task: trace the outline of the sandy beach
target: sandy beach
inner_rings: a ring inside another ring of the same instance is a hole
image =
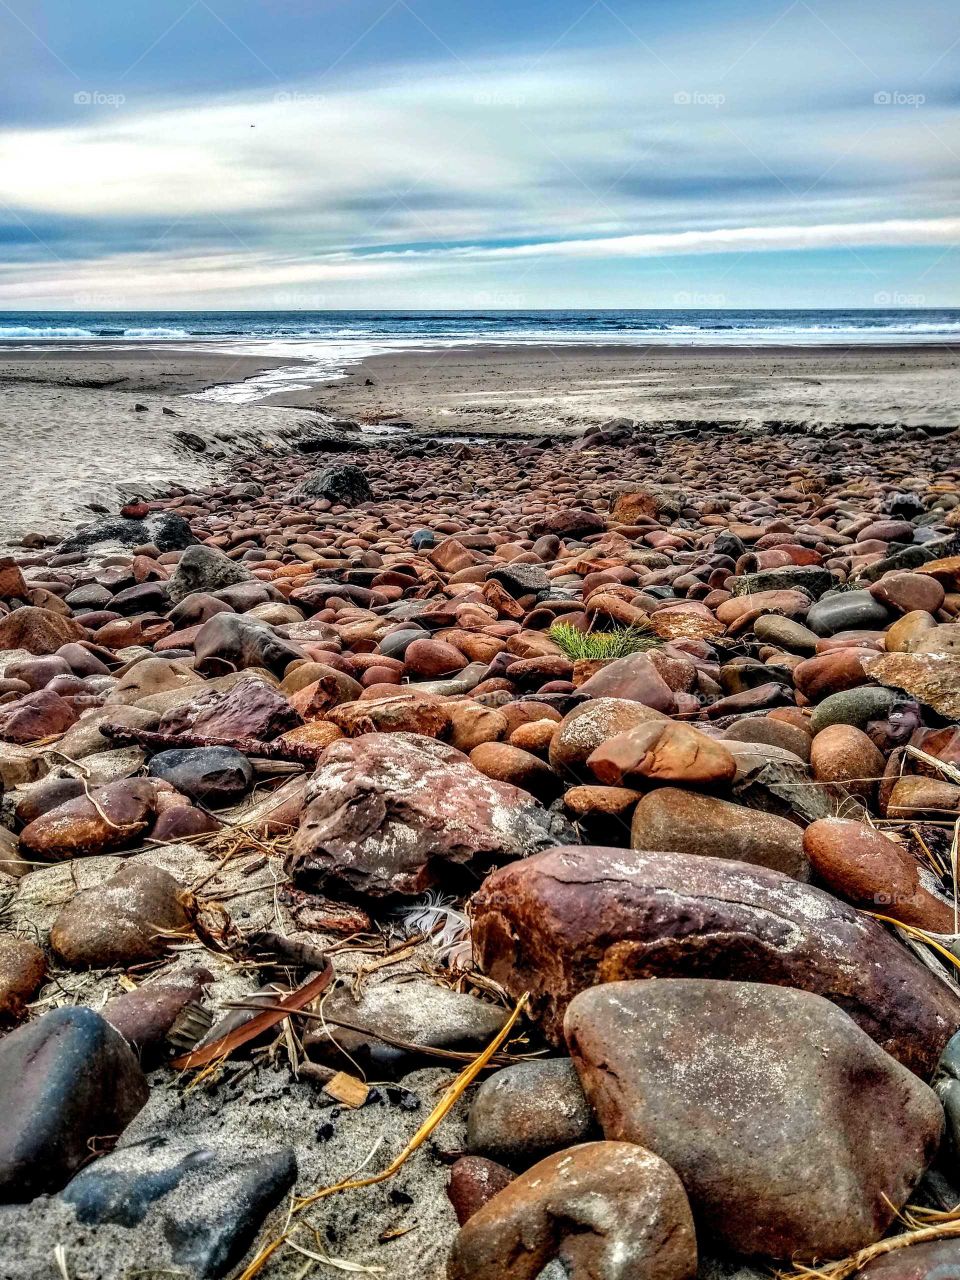
[[[364,422],[409,421],[418,429],[466,432],[574,432],[595,423],[622,416],[653,423],[672,420],[756,422],[786,420],[832,423],[957,423],[960,382],[960,345],[844,347],[683,347],[479,346],[373,357],[349,368],[345,379],[320,385],[316,390],[273,397],[268,403],[307,407]]]
[[[292,368],[311,382],[311,365],[288,357],[237,355],[214,344],[207,350],[149,346],[91,348],[59,343],[42,348],[13,344],[0,350],[0,434],[8,455],[0,520],[0,542],[31,531],[62,532],[93,503],[111,509],[134,494],[157,494],[169,486],[208,484],[237,456],[286,448],[305,422],[348,420],[367,426],[402,424],[403,431],[451,434],[570,434],[621,416],[644,422],[862,424],[954,424],[960,395],[960,346],[738,348],[585,346],[472,346],[390,354],[346,365],[343,378],[319,380],[312,389],[268,396],[242,405],[207,402],[194,397],[212,387],[235,386],[273,369]]]

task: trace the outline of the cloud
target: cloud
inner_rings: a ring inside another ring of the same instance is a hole
[[[536,58],[522,55],[378,66],[357,82],[324,76],[233,96],[147,99],[134,92],[121,104],[78,103],[70,123],[0,130],[0,234],[13,268],[0,274],[0,299],[50,304],[83,292],[88,277],[101,276],[128,296],[151,284],[169,299],[248,296],[294,283],[342,286],[388,280],[402,285],[454,271],[471,280],[520,260],[577,262],[910,246],[947,246],[959,236],[960,154],[952,144],[959,112],[945,72],[928,74],[922,105],[892,100],[916,89],[937,48],[933,33],[873,31],[867,57],[852,54],[842,9],[833,36],[799,6],[762,40],[731,23],[663,38],[652,55],[621,29],[617,44],[579,50],[560,47]]]

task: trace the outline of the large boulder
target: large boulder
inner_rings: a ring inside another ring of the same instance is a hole
[[[82,527],[65,540],[59,548],[61,553],[72,553],[107,543],[114,543],[129,547],[153,545],[162,553],[191,546],[197,542],[186,519],[174,512],[164,511],[151,514],[144,519],[119,516],[112,516]]]
[[[57,1191],[79,1167],[88,1161],[97,1144],[116,1137],[144,1105],[150,1090],[134,1055],[120,1035],[97,1013],[86,1007],[65,1006],[51,1011],[0,1040],[0,1111],[5,1119],[0,1129],[0,1203],[26,1202],[41,1194]]]
[[[447,1274],[450,1280],[535,1280],[555,1257],[559,1262],[559,1275],[605,1280],[693,1280],[697,1271],[697,1248],[689,1202],[678,1177],[665,1162],[640,1146],[617,1142],[597,1142],[574,1147],[546,1158],[510,1183],[472,1215],[460,1231],[452,1249]]]
[[[183,552],[171,577],[166,585],[170,604],[175,606],[191,594],[213,592],[235,584],[253,581],[253,576],[248,569],[216,548],[200,544],[189,547]]]
[[[669,979],[606,984],[581,993],[572,1001],[565,1017],[565,1032],[581,1081],[608,1139],[635,1142],[660,1156],[677,1172],[689,1196],[700,1236],[736,1253],[784,1259],[844,1256],[880,1239],[937,1151],[944,1127],[943,1110],[934,1092],[876,1045],[843,1011],[814,993],[756,983]]]
[[[362,469],[354,465],[343,465],[316,471],[301,483],[296,492],[298,497],[309,498],[325,498],[332,503],[348,507],[353,507],[363,502],[372,501],[373,495],[365,474]]]
[[[52,655],[64,644],[87,639],[86,629],[72,618],[45,608],[25,606],[16,609],[0,619],[0,651],[11,651],[21,649],[35,655]]]
[[[242,739],[269,741],[304,723],[301,716],[281,693],[259,679],[244,678],[224,693],[203,690],[190,702],[169,711],[162,717],[161,730],[172,733],[189,732],[215,738]]]
[[[770,869],[696,855],[590,847],[571,847],[549,851],[491,874],[472,900],[474,951],[481,968],[516,996],[530,990],[534,1012],[554,1041],[559,1041],[565,1007],[578,992],[597,983],[636,978],[699,977],[760,982],[802,988],[823,995],[845,1010],[877,1043],[919,1075],[930,1077],[945,1044],[960,1026],[960,1000],[876,922],[824,892]]]
[[[370,895],[419,894],[436,882],[450,864],[474,863],[482,869],[567,841],[572,830],[563,819],[546,811],[520,788],[485,777],[457,749],[415,733],[368,733],[356,739],[337,741],[327,748],[307,789],[307,802],[287,866],[295,879],[313,886]]]

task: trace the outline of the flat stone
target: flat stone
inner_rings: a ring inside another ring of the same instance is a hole
[[[901,689],[949,720],[960,720],[960,657],[931,653],[887,653],[868,660],[864,666],[870,676],[885,686]]]
[[[631,846],[636,849],[655,850],[674,850],[680,853],[733,860],[772,869],[805,880],[808,875],[801,828],[788,819],[762,810],[749,808],[716,797],[672,787],[660,787],[644,796],[634,810],[631,832]]]
[[[844,1009],[882,1047],[921,1076],[929,1079],[947,1042],[960,1025],[960,999],[872,919],[828,893],[766,869],[728,861],[667,852],[643,853],[623,849],[574,846],[542,853],[490,874],[471,902],[474,953],[477,964],[516,998],[529,990],[533,1014],[551,1040],[558,1043],[565,1007],[577,992],[596,983],[634,978],[699,977],[763,982],[815,991]]]
[[[842,1010],[814,993],[756,983],[666,978],[653,982],[617,982],[584,991],[571,1002],[564,1023],[568,1044],[586,1093],[608,1139],[633,1142],[657,1153],[678,1173],[689,1196],[701,1233],[733,1253],[783,1259],[844,1257],[880,1238],[936,1153],[943,1133],[943,1112],[935,1093],[876,1045]]]
[[[549,760],[554,769],[564,777],[588,784],[594,781],[586,765],[588,757],[607,740],[638,726],[648,724],[654,721],[666,722],[667,717],[662,713],[633,700],[610,697],[598,697],[576,707],[564,717],[550,742]]]
[[[659,722],[640,726],[605,741],[588,758],[587,765],[596,778],[605,785],[633,787],[643,782],[681,782],[692,786],[717,784],[731,781],[736,773],[736,761],[722,743],[684,724],[673,722]]]

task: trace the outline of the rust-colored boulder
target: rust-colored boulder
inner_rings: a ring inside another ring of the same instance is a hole
[[[72,618],[48,609],[27,606],[19,608],[0,618],[0,651],[22,649],[36,655],[54,654],[63,644],[87,639],[87,630]]]
[[[587,759],[602,743],[619,734],[652,721],[665,722],[667,718],[664,714],[639,702],[617,697],[603,697],[594,699],[575,708],[564,717],[551,740],[549,751],[550,764],[563,776],[585,783],[593,782],[592,775],[586,765]]]
[[[314,681],[290,695],[289,704],[299,719],[308,722],[323,718],[334,707],[358,700],[363,690],[360,683],[344,672],[329,667],[323,669]],[[287,724],[285,731],[296,726]]]
[[[533,1012],[550,1038],[559,1043],[564,1009],[576,993],[597,983],[636,978],[695,977],[755,981],[815,991],[842,1007],[882,1047],[921,1076],[930,1077],[946,1042],[960,1026],[960,999],[872,919],[825,892],[765,868],[670,852],[643,853],[615,848],[573,847],[551,850],[492,873],[471,900],[475,956],[481,968],[515,996],[531,991]]]
[[[500,742],[486,742],[475,747],[469,754],[471,762],[485,776],[520,788],[530,793],[545,804],[551,803],[563,789],[563,784],[550,766],[540,758],[518,747]]]
[[[78,713],[72,702],[49,689],[41,689],[0,707],[0,740],[24,745],[58,735],[70,728],[78,720]]]
[[[356,739],[338,741],[327,748],[308,787],[307,802],[288,862],[288,872],[304,886],[372,895],[419,894],[450,873],[454,864],[475,863],[481,869],[564,842],[574,834],[565,820],[544,810],[526,791],[482,775],[460,751],[433,739],[410,733],[372,733]]]
[[[572,1147],[544,1159],[519,1176],[470,1217],[455,1240],[448,1265],[447,1280],[535,1280],[552,1259],[557,1258],[564,1275],[602,1280],[693,1280],[697,1271],[697,1245],[689,1202],[679,1179],[667,1163],[642,1147],[624,1142],[594,1142]]]
[[[944,1126],[943,1108],[934,1092],[881,1049],[842,1010],[814,993],[750,982],[668,979],[653,982],[616,982],[581,992],[566,1011],[565,1034],[585,1091],[608,1139],[631,1141],[658,1154],[678,1173],[688,1194],[700,1235],[732,1253],[781,1259],[841,1258],[881,1238],[938,1149]]]
[[[607,698],[626,699],[667,714],[675,712],[677,705],[674,693],[658,671],[651,657],[646,653],[638,652],[608,663],[579,687],[579,693],[591,698]]]
[[[918,864],[904,848],[865,823],[837,818],[824,818],[811,823],[804,832],[803,843],[805,852],[817,876],[833,891],[863,909],[885,915],[935,933],[955,933],[954,910],[920,885]]]

